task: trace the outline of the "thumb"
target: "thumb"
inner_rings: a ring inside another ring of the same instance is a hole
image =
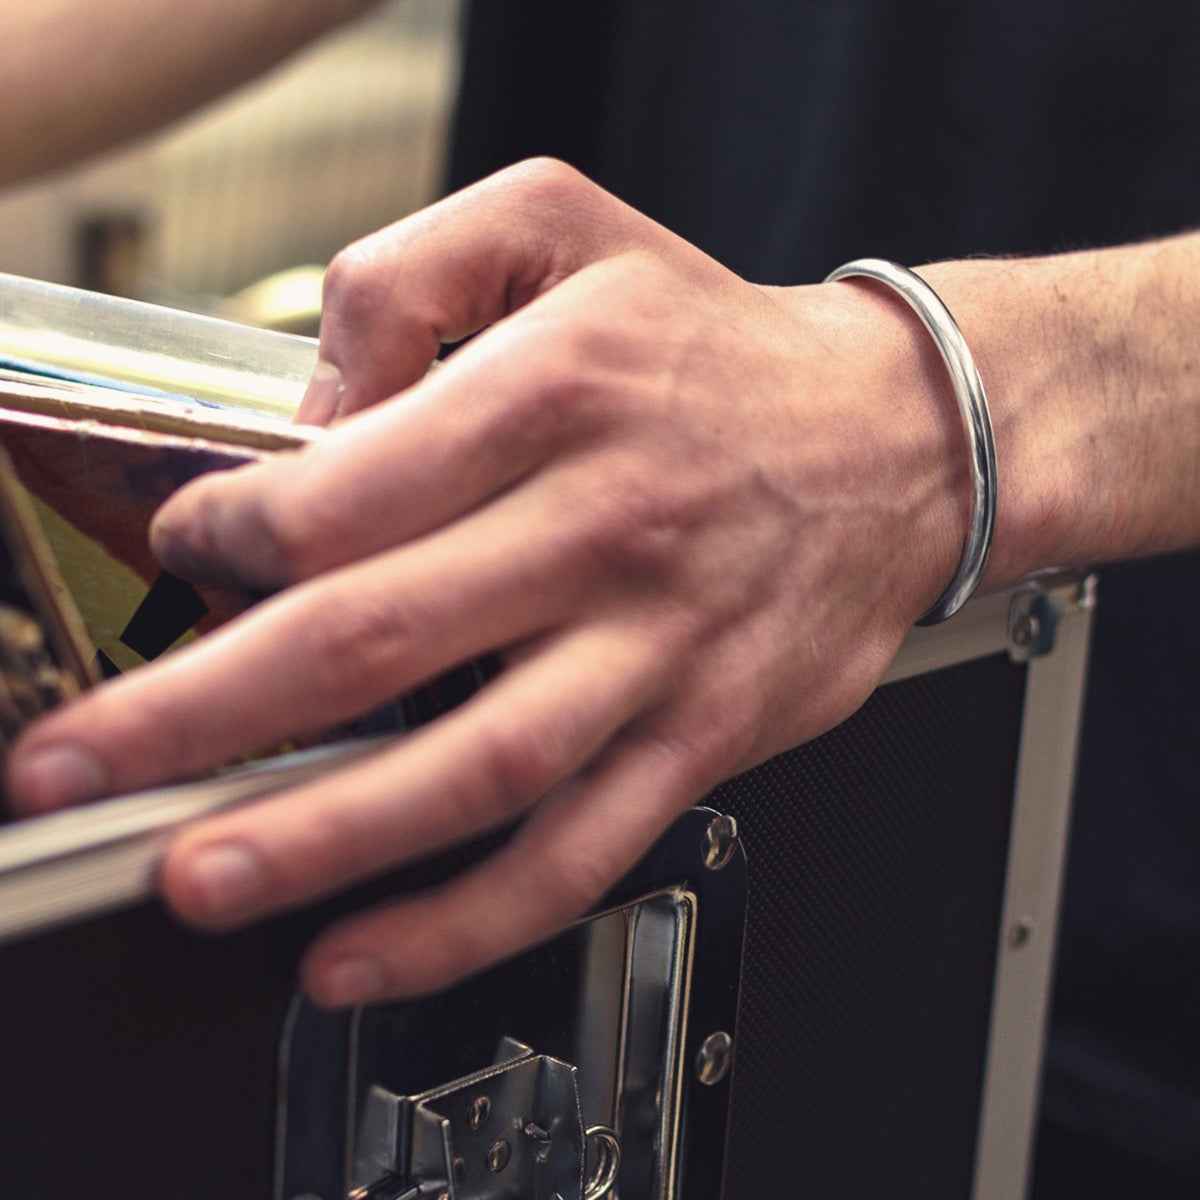
[[[298,419],[320,422],[361,409],[418,382],[435,358],[441,343],[460,339],[508,315],[591,262],[652,239],[657,227],[563,163],[539,158],[511,167],[347,247],[333,261],[326,276],[320,334],[320,365],[301,406]]]

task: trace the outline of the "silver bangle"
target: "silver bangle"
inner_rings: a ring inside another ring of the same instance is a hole
[[[826,283],[859,275],[882,283],[894,290],[915,312],[932,337],[948,371],[969,446],[973,473],[970,523],[959,565],[948,587],[917,625],[933,625],[950,617],[970,598],[982,577],[993,538],[996,518],[997,466],[992,427],[984,390],[976,366],[957,323],[934,290],[916,272],[887,260],[866,257],[846,263],[827,275]]]

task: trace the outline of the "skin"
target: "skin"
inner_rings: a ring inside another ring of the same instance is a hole
[[[748,284],[557,162],[517,166],[351,247],[330,268],[318,371],[301,415],[335,424],[311,449],[190,484],[161,509],[150,535],[158,555],[177,573],[282,591],[208,639],[50,715],[26,732],[8,762],[8,792],[29,813],[165,780],[362,711],[472,655],[499,650],[507,669],[466,705],[376,757],[290,792],[199,823],[180,834],[162,862],[161,889],[179,915],[204,928],[225,928],[305,901],[513,818],[524,819],[509,846],[435,890],[330,927],[308,949],[301,976],[314,1000],[333,1006],[430,991],[554,933],[593,904],[675,816],[722,779],[840,723],[871,693],[907,630],[950,579],[962,545],[968,494],[965,444],[944,368],[919,322],[889,291],[861,281],[775,290]],[[1000,459],[1000,510],[986,584],[1002,584],[1034,569],[1160,551],[1200,541],[1200,401],[1189,331],[1200,305],[1197,238],[1052,259],[943,263],[922,270],[958,317],[990,393]],[[439,343],[486,329],[426,378]]]
[[[0,92],[5,98],[4,120],[0,123],[0,186],[41,174],[147,133],[252,79],[322,33],[373,6],[374,0],[245,0],[233,5],[224,0],[120,0],[38,0],[6,5],[0,42]]]

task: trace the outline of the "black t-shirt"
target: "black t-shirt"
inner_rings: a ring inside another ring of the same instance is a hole
[[[911,264],[964,255],[1050,252],[1148,238],[1194,226],[1200,216],[1200,6],[1192,0],[1007,0],[752,0],[475,0],[467,26],[466,63],[450,182],[459,185],[528,154],[557,154],[749,279],[779,284],[815,281],[845,259],[875,254]],[[1045,1114],[1062,1124],[1200,1176],[1200,622],[1195,619],[1200,556],[1183,555],[1104,572],[1085,723],[1044,1101]]]

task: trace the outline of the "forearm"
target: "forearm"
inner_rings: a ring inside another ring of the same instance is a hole
[[[984,259],[934,264],[919,269],[955,314],[976,360],[989,397],[999,464],[999,502],[996,533],[985,584],[1001,584],[1047,566],[1095,563],[1200,545],[1200,375],[1195,332],[1200,326],[1200,234],[1156,242],[1034,259]],[[905,323],[928,403],[954,410],[943,367],[914,318],[902,304],[876,292],[874,302],[891,308],[890,320]],[[960,454],[964,472],[958,485],[964,506],[966,449],[962,442],[950,452]]]
[[[0,93],[5,99],[0,125],[0,185],[47,171],[154,129],[254,77],[321,33],[371,6],[374,0],[197,0],[187,5],[171,0],[137,0],[115,5],[99,0],[41,0],[37,3],[10,4],[0,22]]]
[[[1002,581],[1043,566],[1100,562],[1172,550],[1200,543],[1200,385],[1195,334],[1200,325],[1200,237],[1189,235],[1160,242],[1035,260],[972,262],[929,268],[930,280],[944,291],[978,359],[993,406],[1002,492],[990,579]]]

